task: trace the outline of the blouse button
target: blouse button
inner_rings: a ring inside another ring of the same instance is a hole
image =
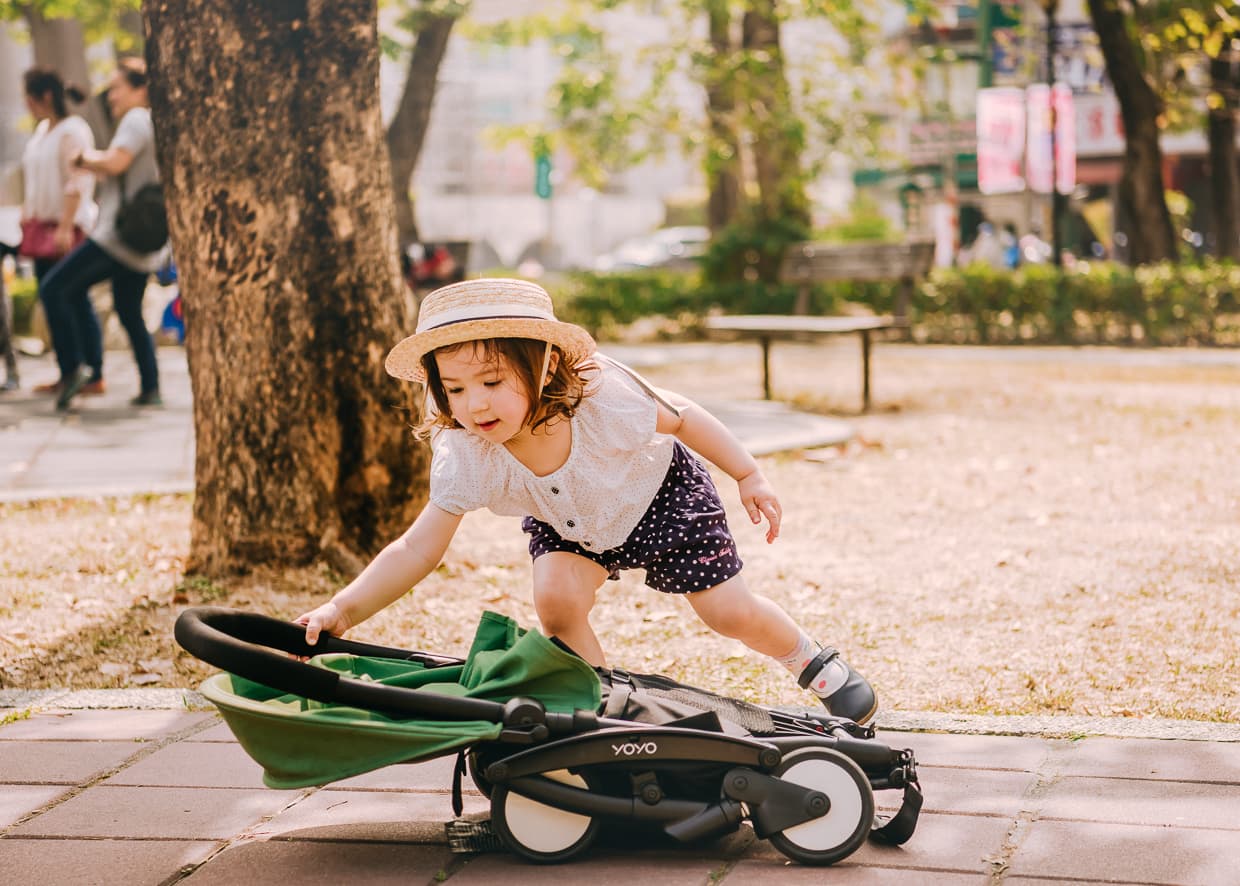
[[[552,494],[554,494],[558,495],[560,492],[559,488],[555,486],[552,486],[550,490]]]
[[[567,527],[571,528],[575,526],[575,521],[570,519],[566,521],[566,523]]]

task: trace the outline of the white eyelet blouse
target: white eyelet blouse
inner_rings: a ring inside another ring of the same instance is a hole
[[[593,392],[583,399],[571,421],[572,439],[569,457],[559,469],[545,476],[536,476],[503,446],[480,439],[461,429],[444,429],[433,436],[430,474],[430,502],[450,513],[459,514],[485,507],[498,515],[532,516],[549,524],[563,537],[596,552],[617,547],[627,539],[651,504],[666,475],[673,454],[673,437],[656,432],[657,402],[623,368],[604,359],[587,389]]]

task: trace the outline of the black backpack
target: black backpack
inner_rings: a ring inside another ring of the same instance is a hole
[[[123,174],[120,178],[120,206],[116,218],[116,230],[119,238],[123,244],[138,253],[148,254],[160,250],[168,240],[168,229],[165,205],[161,186],[157,182],[142,186],[132,198],[127,201],[125,195],[126,188]]]

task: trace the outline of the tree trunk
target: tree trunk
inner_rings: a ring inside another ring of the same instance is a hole
[[[391,182],[378,101],[378,45],[376,0],[273,0],[264,4],[245,0],[146,0],[147,52],[157,147],[184,299],[196,438],[195,492],[189,569],[216,575],[261,564],[286,565],[374,552],[408,524],[425,497],[428,453],[410,435],[407,424],[418,413],[415,391],[384,374],[385,352],[412,326],[398,266]]]
[[[1214,91],[1221,97],[1221,105],[1210,110],[1207,126],[1212,187],[1211,191],[1215,257],[1222,259],[1240,260],[1240,182],[1237,170],[1236,131],[1236,76],[1232,69],[1237,61],[1228,56],[1210,60]]]
[[[391,162],[392,186],[395,200],[398,241],[402,249],[419,239],[410,192],[411,182],[428,128],[437,82],[438,73],[456,16],[427,16],[423,27],[419,29],[411,56],[406,80],[397,111],[388,128],[386,139]]]
[[[1120,105],[1126,140],[1123,171],[1119,189],[1120,200],[1133,222],[1129,237],[1129,254],[1133,265],[1177,259],[1177,242],[1165,200],[1158,118],[1162,110],[1159,98],[1145,78],[1127,27],[1126,17],[1115,0],[1088,0],[1093,27],[1098,34],[1108,73]]]
[[[748,121],[753,135],[755,178],[758,186],[760,215],[765,221],[809,222],[809,208],[800,167],[800,155],[804,137],[803,125],[793,111],[781,50],[777,0],[750,0],[742,21],[742,45],[751,55],[760,54],[765,57],[758,76],[751,73],[748,94]]]
[[[734,52],[731,35],[731,18],[727,0],[709,0],[707,7],[713,65],[704,73],[710,136],[705,164],[708,187],[708,224],[713,236],[736,220],[740,205],[741,157],[736,125],[736,96],[735,75],[731,62]]]
[[[76,86],[89,95],[91,86],[83,28],[77,20],[64,18],[45,18],[40,11],[31,6],[25,6],[22,10],[30,32],[35,65],[54,69],[65,82]],[[100,102],[92,98],[78,108],[70,108],[73,112],[78,113],[91,127],[97,146],[104,148],[111,139],[112,129],[105,102]]]
[[[753,219],[761,234],[762,247],[757,250],[759,257],[752,270],[760,281],[776,283],[785,248],[789,243],[807,238],[810,225],[810,212],[800,165],[800,156],[804,141],[804,125],[793,111],[782,55],[777,0],[749,0],[742,21],[742,46],[751,60],[744,97],[746,114],[745,121],[751,135],[754,172],[758,193]],[[798,303],[798,314],[804,305]]]

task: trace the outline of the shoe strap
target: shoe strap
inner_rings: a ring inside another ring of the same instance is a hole
[[[798,684],[801,689],[806,689],[823,668],[832,660],[839,657],[839,651],[833,647],[824,647],[819,652],[807,665],[798,679]]]

